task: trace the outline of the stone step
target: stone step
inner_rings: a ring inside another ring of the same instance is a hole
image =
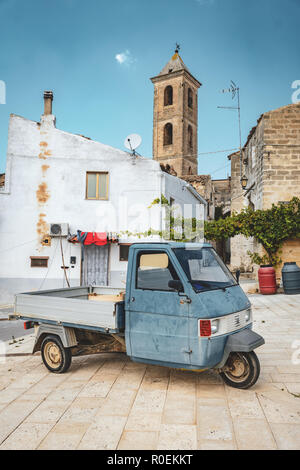
[[[240,274],[240,279],[243,280],[249,279],[252,280],[256,279],[255,273],[251,272],[244,272]]]

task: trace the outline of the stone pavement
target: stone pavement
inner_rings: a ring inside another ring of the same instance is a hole
[[[296,339],[300,350],[300,296],[268,296],[252,295],[251,299],[254,312],[254,329],[265,337],[266,344],[257,350],[261,363],[261,376],[256,385],[249,390],[244,391],[226,387],[216,373],[209,371],[201,374],[133,363],[121,354],[110,354],[74,358],[72,366],[68,373],[61,375],[49,374],[38,356],[8,358],[0,366],[0,449],[149,449],[153,450],[238,449],[300,449],[300,365],[293,365],[292,356],[299,360],[300,354],[291,346]],[[8,347],[8,352],[30,351],[33,337],[29,336]]]

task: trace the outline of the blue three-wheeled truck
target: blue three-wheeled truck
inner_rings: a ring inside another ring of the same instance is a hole
[[[105,352],[124,352],[134,361],[162,366],[199,371],[209,369],[217,370],[228,385],[244,389],[251,387],[259,378],[260,366],[254,349],[264,344],[264,339],[252,330],[252,315],[250,302],[236,280],[211,246],[207,244],[161,243],[142,243],[130,245],[126,289],[98,286],[79,287],[26,293],[16,295],[14,315],[10,319],[25,319],[24,328],[35,328],[35,341],[33,353],[40,350],[44,364],[53,373],[63,373],[70,367],[72,356]]]

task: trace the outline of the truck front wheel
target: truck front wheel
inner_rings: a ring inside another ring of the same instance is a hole
[[[255,352],[251,351],[251,352],[231,352],[224,368],[220,374],[226,384],[232,387],[242,389],[247,389],[254,385],[259,377],[260,371],[260,365],[259,361]]]
[[[62,373],[66,372],[69,368],[71,364],[72,356],[70,348],[64,348],[61,341],[58,337],[52,335],[48,335],[43,339],[41,347],[41,351],[42,359],[44,363],[48,370],[54,373]]]

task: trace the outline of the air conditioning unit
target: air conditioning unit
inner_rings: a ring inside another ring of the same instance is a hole
[[[65,223],[52,223],[54,224],[50,224],[50,236],[53,237],[64,237],[68,236],[69,232],[69,224]]]

